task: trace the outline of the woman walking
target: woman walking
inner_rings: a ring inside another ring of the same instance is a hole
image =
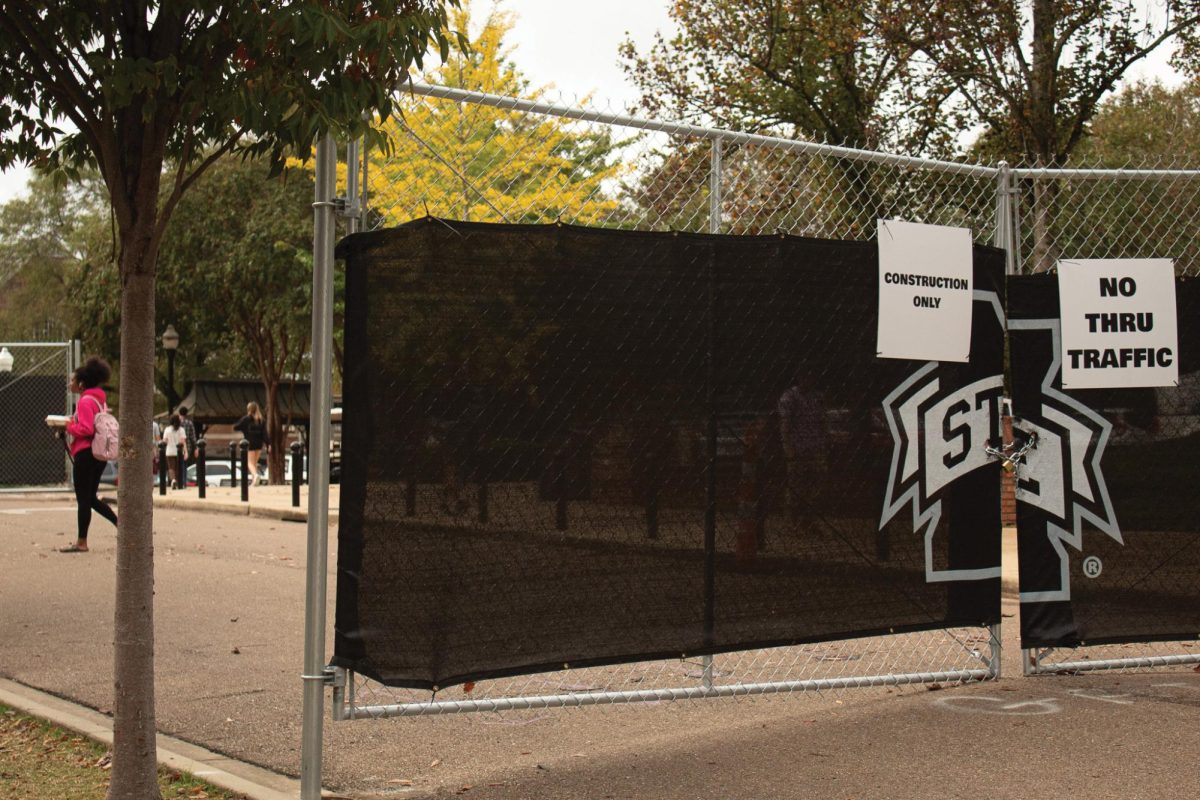
[[[234,424],[233,428],[241,433],[248,443],[248,458],[247,462],[248,474],[242,477],[247,481],[247,485],[253,485],[257,480],[258,472],[257,468],[259,456],[264,447],[266,435],[265,421],[260,408],[256,402],[247,403],[246,414]]]
[[[186,460],[187,438],[179,415],[175,414],[170,417],[169,426],[163,431],[162,440],[166,445],[166,452],[173,488],[179,489],[184,487],[184,477],[181,473],[181,469]]]
[[[98,486],[106,463],[94,457],[91,447],[95,432],[95,417],[106,405],[106,395],[101,387],[111,376],[110,366],[102,359],[92,356],[74,371],[69,384],[70,392],[80,394],[75,414],[66,425],[66,432],[71,438],[69,449],[73,462],[72,476],[77,504],[77,539],[75,543],[58,550],[64,553],[88,552],[88,533],[93,509],[115,526],[118,521],[117,515],[108,504],[98,499]]]

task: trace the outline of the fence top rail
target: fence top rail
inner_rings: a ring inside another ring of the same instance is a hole
[[[888,166],[922,168],[975,177],[995,177],[1001,171],[995,167],[883,153],[838,146],[680,123],[664,122],[609,112],[582,109],[563,104],[528,100],[426,83],[410,81],[401,85],[400,91],[415,95],[490,106],[498,108],[638,129],[721,141],[733,144],[755,144],[810,155],[851,159]]]
[[[1200,169],[1137,169],[1115,168],[1062,168],[1032,167],[1018,168],[1014,167],[1011,171],[1013,178],[1053,178],[1087,180],[1133,180],[1179,178],[1200,179]]]
[[[0,342],[0,346],[9,347],[32,347],[61,348],[69,346],[71,342]]]

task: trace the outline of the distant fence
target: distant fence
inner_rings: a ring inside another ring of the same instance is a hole
[[[12,370],[0,373],[0,489],[63,486],[69,482],[69,463],[62,444],[45,423],[46,415],[72,414],[72,398],[67,388],[67,381],[78,359],[77,342],[42,343],[15,342],[0,344],[12,355]]]

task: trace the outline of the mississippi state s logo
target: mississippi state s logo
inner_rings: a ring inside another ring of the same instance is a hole
[[[1023,575],[1021,602],[1070,601],[1070,555],[1065,544],[1082,553],[1084,525],[1088,523],[1117,542],[1124,544],[1100,466],[1111,431],[1111,424],[1102,416],[1065,393],[1057,385],[1061,364],[1060,329],[1058,319],[1012,320],[1011,327],[1014,336],[1038,336],[1041,353],[1049,352],[1049,364],[1042,379],[1038,402],[1019,409],[1021,417],[1014,421],[1014,435],[1021,441],[1036,436],[1035,445],[1017,470],[1017,501],[1032,507],[1023,517],[1022,530],[1026,530],[1027,521],[1035,524],[1038,531],[1044,526],[1046,542],[1057,557],[1057,571],[1042,585],[1027,591]]]
[[[892,391],[882,403],[894,445],[885,499],[879,524],[880,530],[907,506],[911,507],[913,530],[924,538],[925,576],[927,583],[995,579],[1001,575],[1000,563],[983,567],[959,568],[939,563],[935,555],[935,537],[939,535],[943,498],[950,487],[965,476],[996,462],[984,448],[1000,439],[1000,409],[1003,396],[1003,376],[998,372],[977,378],[962,386],[960,366],[927,362]],[[998,297],[995,292],[974,291],[976,326],[994,323],[1000,327],[991,334],[1002,337],[1005,319]]]

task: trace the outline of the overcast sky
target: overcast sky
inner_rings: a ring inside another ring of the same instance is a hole
[[[601,3],[557,0],[503,0],[500,7],[513,12],[518,17],[508,43],[516,47],[512,57],[534,86],[552,85],[567,96],[593,93],[595,106],[610,102],[616,110],[636,99],[636,92],[627,82],[618,64],[617,49],[628,33],[642,50],[651,42],[656,31],[670,29],[669,0],[607,0]],[[23,170],[11,170],[0,175],[0,203],[23,191],[27,172]],[[1157,77],[1169,79],[1174,77],[1166,65],[1167,54],[1162,51],[1132,72],[1133,77]],[[490,6],[487,0],[475,0],[476,14],[483,17]]]

